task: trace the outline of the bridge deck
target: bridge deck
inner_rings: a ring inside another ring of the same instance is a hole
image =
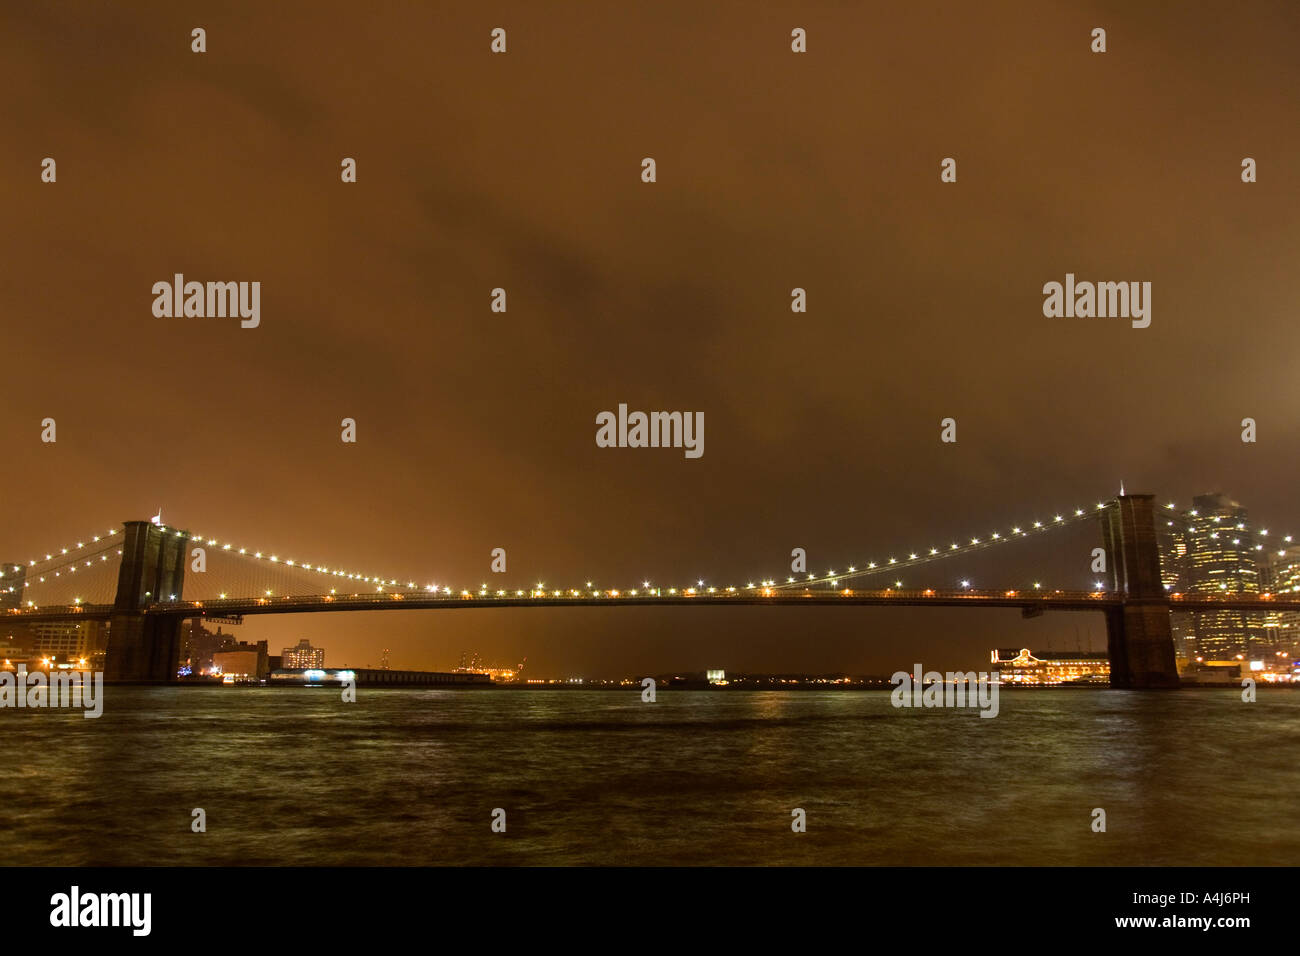
[[[846,589],[835,591],[755,589],[749,590],[685,593],[607,591],[498,593],[483,592],[437,595],[418,590],[346,595],[303,595],[154,603],[143,609],[147,615],[181,617],[386,610],[548,607],[760,606],[773,607],[845,606],[966,607],[974,606],[1016,608],[1031,613],[1048,610],[1104,610],[1134,603],[1124,595],[1106,591],[964,590],[874,590]],[[1280,600],[1273,596],[1180,594],[1156,603],[1166,605],[1172,611],[1300,611],[1300,599]],[[66,620],[108,620],[113,612],[112,605],[80,605],[9,610],[10,619],[37,621]]]

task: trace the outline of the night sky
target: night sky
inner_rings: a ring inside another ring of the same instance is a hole
[[[816,571],[975,535],[1099,501],[1124,487],[1188,505],[1193,494],[1224,490],[1278,530],[1300,528],[1295,475],[1300,428],[1296,272],[1300,249],[1300,5],[1281,3],[1005,4],[412,3],[9,4],[0,13],[3,415],[0,559],[21,560],[161,507],[167,523],[324,563],[381,568],[466,587],[738,583],[787,574],[791,548],[804,546]],[[1059,614],[1022,622],[1017,612],[759,608],[318,615],[251,619],[237,633],[281,647],[305,636],[326,647],[330,666],[376,664],[387,646],[393,667],[449,667],[463,649],[543,675],[617,676],[694,669],[890,672],[897,667],[979,665],[993,646],[1105,646],[1100,617]],[[1085,587],[1094,533],[998,561],[956,562],[908,583],[1019,585],[1030,575],[1060,587]],[[152,284],[180,272],[197,281],[261,281],[261,327],[241,330],[237,319],[154,317]],[[705,412],[705,451],[596,448],[594,416],[623,402],[633,409]],[[1043,284],[1079,280],[1152,282],[1152,321],[1043,317]],[[509,574],[488,573],[492,548],[507,548]],[[495,26],[508,30],[508,53],[488,52]],[[807,29],[808,53],[790,52],[792,28]],[[358,183],[340,182],[342,158],[357,159]],[[942,158],[957,159],[957,183],[940,183]],[[207,53],[191,53],[191,28],[207,29]],[[807,289],[808,313],[791,313],[792,288]],[[1241,182],[1242,157],[1258,161],[1258,183]],[[1090,30],[1106,28],[1108,52],[1092,54]],[[340,442],[342,418],[357,420],[357,444]],[[957,443],[938,440],[945,416],[957,419]],[[40,442],[44,417],[57,419],[58,443]],[[1245,416],[1258,421],[1258,443],[1240,441]],[[642,157],[656,159],[658,182],[641,182]],[[493,288],[507,289],[508,312],[490,311]],[[40,182],[45,156],[57,159],[57,183]]]

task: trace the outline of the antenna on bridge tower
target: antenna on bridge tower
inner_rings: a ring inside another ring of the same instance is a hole
[[[156,515],[151,518],[151,523],[155,525],[161,526],[162,522],[162,515],[161,506],[160,506]]]
[[[1125,495],[1123,480],[1121,479],[1120,485],[1120,489],[1119,493],[1120,497],[1124,497]]]

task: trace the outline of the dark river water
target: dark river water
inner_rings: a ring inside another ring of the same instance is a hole
[[[1260,689],[1258,702],[1243,703],[1237,690],[1192,690],[1147,694],[1106,690],[1003,691],[999,717],[981,720],[977,711],[893,709],[887,692],[660,692],[656,704],[641,703],[639,691],[360,690],[353,705],[328,688],[108,688],[103,717],[87,720],[76,710],[0,710],[5,743],[0,782],[0,829],[9,862],[35,865],[636,864],[1086,864],[1296,864],[1300,855],[1295,819],[1300,791],[1300,692]],[[807,833],[791,832],[792,809],[806,810]],[[206,811],[206,833],[191,832],[192,809]],[[1106,833],[1092,832],[1093,808],[1106,811]],[[505,810],[506,833],[491,832],[493,809]]]

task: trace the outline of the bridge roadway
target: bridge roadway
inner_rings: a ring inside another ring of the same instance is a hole
[[[342,595],[307,595],[151,603],[142,608],[144,615],[159,618],[227,617],[238,615],[356,611],[542,607],[677,606],[820,606],[993,607],[1018,608],[1027,616],[1035,616],[1047,610],[1108,610],[1134,603],[1121,593],[1104,591],[1020,590],[954,590],[854,589],[798,591],[758,588],[746,589],[665,593],[656,589],[632,591],[534,591],[519,593],[463,592],[447,595],[414,590]],[[1142,603],[1167,605],[1171,611],[1300,611],[1300,598],[1280,601],[1273,595],[1248,595],[1174,594],[1168,600]],[[70,605],[8,610],[8,619],[28,621],[109,620],[113,605]]]

